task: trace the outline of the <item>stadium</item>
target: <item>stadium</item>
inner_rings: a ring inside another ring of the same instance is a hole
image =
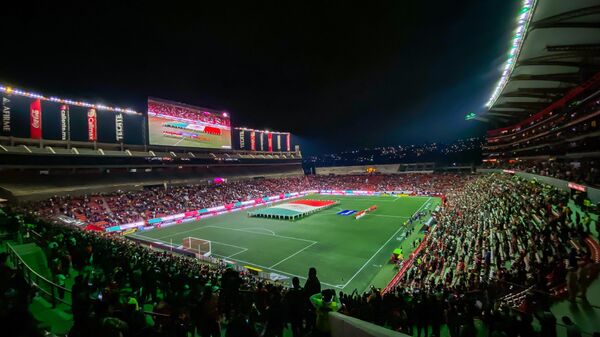
[[[152,20],[148,31],[168,26],[180,29],[165,50],[156,41],[145,56],[152,74],[132,87],[118,77],[133,67],[101,68],[97,74],[108,72],[115,82],[78,80],[87,72],[59,62],[62,79],[26,69],[16,61],[0,71],[0,257],[0,314],[4,336],[182,336],[404,337],[409,336],[462,337],[488,336],[559,337],[600,336],[600,238],[598,223],[600,199],[600,2],[596,0],[524,0],[514,4],[479,4],[450,19],[442,6],[426,14],[441,20],[431,32],[410,20],[424,14],[415,7],[355,9],[346,14],[358,20],[350,23],[329,14],[336,27],[295,29],[306,17],[304,8],[297,13],[268,9],[241,11],[245,20],[266,19],[257,27],[229,19],[224,22],[240,29],[222,40],[223,29],[178,10],[174,20]],[[470,42],[432,60],[424,37],[415,43],[414,36],[442,36],[457,43],[469,20],[482,30]],[[409,60],[397,68],[384,49],[361,49],[361,43],[390,45],[394,28],[402,39],[398,53]],[[475,74],[464,75],[470,68],[445,66],[459,49],[487,65]],[[501,42],[502,64],[489,67],[490,36],[509,36]],[[429,79],[398,82],[378,73],[383,72]],[[387,12],[405,16],[402,26],[387,26]],[[348,46],[343,36],[356,24],[361,31]],[[469,81],[451,84],[443,79],[454,72]],[[481,17],[495,16],[493,23],[503,29],[497,35]],[[435,70],[412,73],[412,63],[430,65]],[[409,111],[423,106],[438,111],[430,116]],[[272,56],[269,40],[288,53]],[[187,21],[202,21],[202,29],[186,27]],[[122,104],[107,104],[96,97],[113,98]],[[192,46],[196,37],[213,48]],[[450,114],[455,102],[464,115]],[[341,66],[359,69],[356,73],[339,70]],[[439,84],[447,96],[435,96]],[[281,42],[280,29],[292,42]],[[114,59],[97,56],[103,65]],[[314,81],[305,89],[304,75]],[[211,10],[210,20],[222,21]],[[353,60],[356,49],[364,54]]]

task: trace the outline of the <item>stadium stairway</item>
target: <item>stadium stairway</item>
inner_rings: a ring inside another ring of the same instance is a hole
[[[569,316],[573,322],[578,325],[583,332],[589,335],[594,332],[600,331],[600,327],[598,322],[600,322],[600,279],[596,276],[594,280],[587,289],[585,299],[582,297],[577,298],[576,302],[570,302],[564,293],[565,298],[552,304],[551,310],[559,322],[562,316]],[[596,272],[600,265],[600,244],[598,241],[599,236],[598,231],[598,216],[593,214],[589,214],[593,225],[590,226],[590,235],[585,241],[591,253],[591,258],[596,264]],[[584,214],[580,207],[576,205],[571,201],[568,206],[576,212],[583,216]],[[557,327],[558,336],[566,336],[566,328],[560,324]],[[572,214],[572,220],[575,221],[575,214]]]
[[[51,275],[45,255],[40,247],[34,243],[29,243],[25,244],[11,244],[16,253],[23,259],[28,266],[39,274],[49,279],[50,279]]]
[[[380,175],[372,175],[367,177],[368,183],[366,180],[365,183],[362,187],[363,190],[372,190],[373,188],[373,186],[378,186],[381,182],[383,179],[384,178]]]
[[[102,196],[100,196],[100,199],[99,199],[104,209],[107,214],[113,215],[113,213],[110,207],[106,201],[106,199]]]
[[[581,330],[589,335],[600,330],[599,324],[600,320],[600,279],[596,278],[587,290],[585,301],[580,298],[579,297],[575,303],[570,302],[568,299],[564,299],[552,305],[551,310],[557,319],[559,323],[562,316],[569,316],[573,322],[579,326]],[[559,325],[557,328],[558,336],[566,336],[566,328],[560,324]]]
[[[56,335],[66,335],[72,327],[73,321],[72,315],[69,307],[63,304],[59,304],[53,309],[52,304],[43,297],[36,293],[29,306],[30,311],[37,321],[40,328]],[[5,252],[8,248],[9,244],[23,261],[33,270],[37,273],[47,278],[51,275],[45,255],[40,247],[34,243],[22,244],[15,243],[14,241],[4,241],[0,247],[0,252]],[[72,279],[66,282],[69,288],[72,284]]]

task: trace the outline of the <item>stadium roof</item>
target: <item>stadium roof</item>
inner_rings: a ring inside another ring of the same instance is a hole
[[[514,35],[501,78],[487,104],[487,110],[476,119],[488,120],[493,119],[508,123],[518,122],[536,113],[562,97],[571,89],[590,78],[600,70],[600,0],[524,0],[518,19],[518,25]]]

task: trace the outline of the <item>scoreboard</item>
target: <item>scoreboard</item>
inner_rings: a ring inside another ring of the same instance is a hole
[[[0,136],[52,140],[112,143],[144,144],[144,116],[132,110],[112,107],[96,104],[44,96],[0,85],[0,101],[1,121]]]
[[[256,130],[244,128],[234,128],[233,139],[234,148],[239,150],[258,151],[272,152],[291,151],[291,134],[288,132],[281,132],[262,130]]]

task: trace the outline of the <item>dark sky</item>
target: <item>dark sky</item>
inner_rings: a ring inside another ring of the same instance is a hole
[[[411,1],[293,1],[263,2],[199,1],[178,8],[174,1],[162,1],[159,6],[142,1],[130,4],[125,1],[90,4],[41,1],[26,2],[22,8],[11,8],[2,12],[0,82],[47,94],[130,107],[143,111],[147,95],[230,111],[234,125],[292,132],[309,153],[357,147],[453,139],[480,133],[486,126],[475,121],[464,122],[464,114],[481,110],[499,76],[499,67],[505,59],[520,2],[503,0]]]

